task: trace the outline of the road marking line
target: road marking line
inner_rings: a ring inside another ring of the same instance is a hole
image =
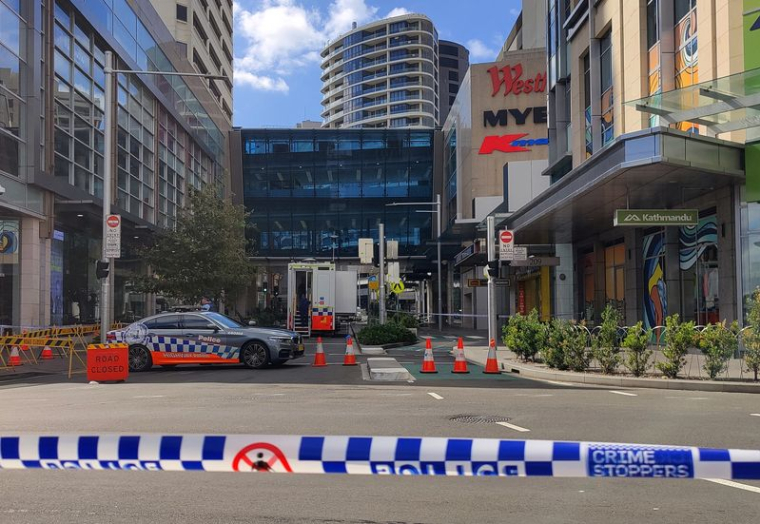
[[[140,396],[135,396],[132,398],[137,399],[142,399],[159,398],[163,398],[166,396],[164,395],[142,395]]]
[[[636,397],[639,395],[635,394],[621,391],[608,391],[611,393],[624,396]]]
[[[546,382],[551,384],[565,386],[576,386],[576,384],[565,382],[555,381],[547,380]]]
[[[360,366],[361,371],[362,379],[366,381],[370,381],[371,379],[367,364],[363,362]]]
[[[474,336],[470,335],[472,336],[466,336],[465,338],[473,340],[485,340],[486,338],[487,337],[479,336]]]
[[[428,392],[428,396],[429,395],[435,399],[438,400],[443,400],[443,397],[437,394],[432,392]]]
[[[703,479],[707,481],[714,483],[747,491],[760,494],[760,487],[753,486],[740,483],[728,480],[718,479]]]
[[[500,425],[519,432],[530,432],[530,430],[526,428],[505,422],[496,422],[496,424]]]
[[[760,417],[760,413],[754,413],[752,414],[749,415],[755,417]]]

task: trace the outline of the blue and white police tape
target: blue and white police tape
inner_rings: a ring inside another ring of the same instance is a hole
[[[21,435],[0,437],[0,469],[36,469],[149,470],[234,472],[240,471],[385,475],[572,477],[679,478],[702,478],[736,480],[760,480],[760,450],[719,449],[677,446],[524,440],[392,437],[320,436],[104,434],[100,435]]]

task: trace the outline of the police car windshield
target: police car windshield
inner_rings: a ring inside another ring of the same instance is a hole
[[[210,318],[219,324],[226,328],[239,328],[243,327],[242,325],[230,318],[224,315],[214,312],[208,313],[205,315]]]

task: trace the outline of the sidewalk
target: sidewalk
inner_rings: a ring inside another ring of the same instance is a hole
[[[704,358],[700,355],[687,355],[687,364],[684,369],[684,375],[688,378],[678,379],[666,379],[658,372],[651,372],[647,377],[637,378],[630,375],[603,375],[599,373],[580,373],[551,369],[542,364],[521,362],[514,353],[502,347],[497,352],[497,359],[503,372],[519,373],[524,378],[579,384],[590,384],[608,386],[722,392],[749,393],[760,393],[760,382],[740,382],[740,361],[733,359],[730,364],[729,372],[731,380],[712,381],[698,378],[707,376],[701,368]],[[488,347],[465,347],[465,355],[468,361],[485,366]],[[751,380],[752,376],[745,372],[743,376],[745,380]],[[656,353],[661,361],[662,357],[660,351]]]

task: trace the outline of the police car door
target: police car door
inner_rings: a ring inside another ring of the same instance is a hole
[[[154,353],[153,358],[154,363],[158,364],[171,357],[173,342],[181,338],[182,334],[180,323],[180,316],[175,314],[160,315],[144,323],[148,331],[148,336],[146,341],[146,345],[150,351]]]
[[[189,345],[189,351],[194,355],[191,357],[194,361],[213,362],[221,361],[223,350],[226,344],[226,337],[216,324],[209,319],[202,315],[194,314],[187,314],[182,317],[183,337]]]

